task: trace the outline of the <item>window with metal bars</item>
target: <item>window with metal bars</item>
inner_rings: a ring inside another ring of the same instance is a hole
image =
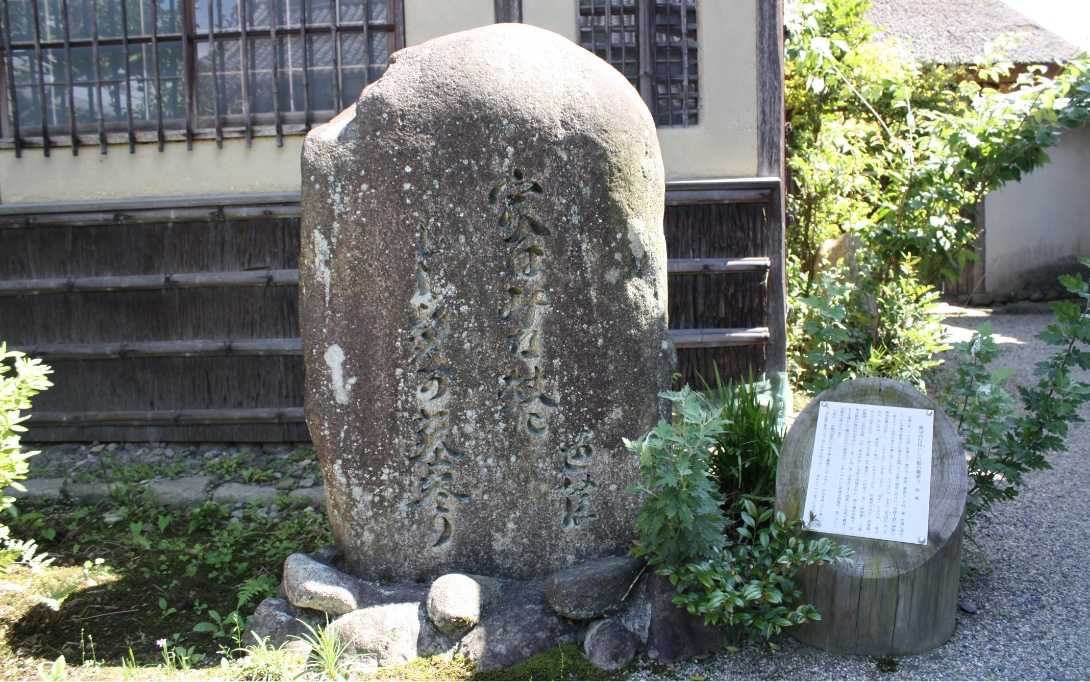
[[[73,154],[82,146],[96,145],[106,154],[108,143],[128,143],[131,152],[138,142],[184,141],[245,137],[248,145],[254,135],[274,135],[280,145],[284,134],[301,134],[353,103],[365,85],[384,74],[391,53],[403,44],[401,0],[0,0],[3,88],[0,146],[14,147],[17,157],[26,146],[42,146],[48,156],[51,145],[71,145]]]
[[[620,71],[640,92],[659,126],[695,126],[699,120],[697,13],[697,0],[579,0],[580,44],[604,59]]]

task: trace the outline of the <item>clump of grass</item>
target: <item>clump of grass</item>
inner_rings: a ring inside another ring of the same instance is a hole
[[[729,519],[738,520],[745,499],[757,503],[768,503],[774,500],[778,459],[784,436],[781,424],[781,406],[773,400],[767,405],[762,404],[760,386],[750,369],[748,381],[739,383],[729,382],[724,384],[716,364],[714,389],[700,376],[710,403],[723,406],[722,417],[731,424],[716,437],[709,468],[724,498],[723,509]]]
[[[359,657],[347,654],[348,644],[340,639],[337,634],[329,629],[327,620],[326,627],[315,629],[308,623],[301,621],[309,632],[293,637],[311,647],[306,659],[306,670],[315,673],[325,678],[343,682],[358,662]]]
[[[267,638],[258,637],[258,644],[238,650],[247,656],[239,662],[236,679],[257,682],[278,682],[295,678],[301,663],[301,655],[281,647],[272,647],[268,642]]]

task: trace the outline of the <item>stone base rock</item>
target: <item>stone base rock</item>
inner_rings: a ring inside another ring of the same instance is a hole
[[[448,574],[437,579],[432,585],[427,597],[427,613],[429,618],[442,633],[453,636],[463,634],[478,624],[485,609],[496,601],[500,594],[500,582],[496,579],[482,576],[455,574]]]
[[[354,655],[373,654],[379,666],[395,665],[411,661],[419,655],[419,640],[421,632],[420,603],[401,603],[372,606],[353,611],[332,622],[328,627],[347,647],[347,652]]]
[[[455,651],[476,662],[478,670],[491,670],[513,666],[524,662],[534,655],[559,645],[576,642],[582,628],[576,623],[557,614],[547,603],[542,581],[510,583],[504,589],[502,602],[460,641]]]
[[[363,587],[357,579],[316,560],[305,554],[297,553],[289,556],[285,561],[283,575],[283,583],[288,600],[295,606],[314,609],[338,616],[354,611],[363,605]]]
[[[303,623],[308,623],[312,628],[317,628],[325,624],[325,616],[320,612],[297,608],[284,599],[275,597],[263,600],[255,611],[253,619],[243,635],[243,646],[257,646],[259,637],[264,640],[269,647],[274,648],[285,646],[292,648],[296,647],[297,637],[310,633]],[[301,643],[297,646],[306,646]]]
[[[428,585],[420,583],[380,584],[358,580],[323,562],[336,556],[336,547],[325,547],[310,555],[294,554],[287,559],[279,597],[263,601],[246,633],[246,645],[255,644],[256,636],[267,637],[271,646],[282,645],[306,630],[301,621],[320,625],[328,615],[298,606],[322,606],[330,616],[339,616],[328,626],[347,644],[350,655],[373,655],[376,665],[389,666],[407,662],[419,656],[460,654],[474,661],[482,672],[517,665],[550,648],[569,643],[583,643],[589,662],[610,671],[625,666],[640,649],[653,659],[666,663],[719,650],[724,643],[724,634],[671,603],[676,591],[667,579],[646,570],[639,576],[643,564],[623,558],[600,560],[553,577],[549,597],[545,581],[510,581],[475,575],[447,574]],[[617,613],[614,617],[591,622],[556,612],[554,601],[570,613]]]
[[[723,630],[705,625],[701,617],[692,615],[671,602],[677,591],[667,578],[647,571],[629,599],[631,603],[617,619],[634,634],[650,658],[665,663],[670,663],[695,656],[709,654],[721,649],[725,642]]]
[[[632,557],[608,557],[593,560],[556,572],[547,578],[544,586],[549,603],[557,613],[572,619],[592,619],[615,614],[621,609],[622,603],[646,564],[645,560]]]
[[[584,649],[587,660],[594,665],[605,670],[616,670],[628,664],[636,656],[638,643],[634,634],[625,627],[619,620],[613,619],[596,620],[589,626],[584,641]]]

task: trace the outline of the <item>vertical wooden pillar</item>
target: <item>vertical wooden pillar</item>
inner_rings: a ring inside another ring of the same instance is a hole
[[[786,290],[784,221],[785,213],[784,164],[784,91],[783,12],[782,0],[757,0],[757,80],[758,176],[775,177],[780,181],[769,206],[768,227],[768,253],[770,264],[768,293],[769,299],[769,325],[770,341],[766,365],[766,373],[786,372]]]

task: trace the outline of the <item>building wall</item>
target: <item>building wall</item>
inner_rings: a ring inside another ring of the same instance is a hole
[[[64,147],[54,148],[49,159],[38,149],[25,149],[21,159],[15,158],[13,149],[0,149],[0,202],[6,204],[295,191],[299,190],[301,137],[284,137],[284,147],[277,147],[274,138],[255,138],[249,149],[241,139],[226,139],[222,150],[211,141],[195,141],[192,152],[181,142],[167,143],[161,154],[154,144],[140,144],[132,155],[125,145],[111,146],[105,156],[95,148],[84,148],[76,158]],[[751,177],[757,174],[756,0],[704,0],[699,7],[701,95],[700,125],[687,128],[660,128],[659,137],[668,179]],[[406,41],[410,46],[443,34],[494,22],[494,0],[405,0]],[[523,0],[524,21],[578,40],[578,0]]]
[[[1074,263],[1074,256],[1090,256],[1090,125],[1066,133],[1058,146],[1048,151],[1052,162],[1022,179],[986,196],[985,204],[985,285],[988,292],[1001,293],[1031,290],[1052,285],[1057,269],[1069,269]]]
[[[155,144],[139,144],[131,155],[126,145],[112,145],[104,156],[97,147],[81,148],[78,156],[73,156],[69,147],[52,148],[50,157],[45,157],[41,149],[24,149],[22,159],[16,159],[12,149],[0,150],[0,200],[5,204],[104,200],[108,199],[286,192],[299,192],[301,181],[300,160],[303,136],[285,137],[278,148],[274,137],[254,138],[250,149],[241,138],[225,139],[221,150],[213,140],[195,140],[190,152],[184,142],[166,143],[161,154]]]

